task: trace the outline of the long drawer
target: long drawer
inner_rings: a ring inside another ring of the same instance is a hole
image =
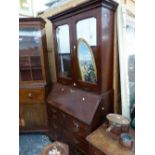
[[[34,89],[20,89],[19,92],[19,98],[20,102],[30,102],[28,101],[35,102],[36,101],[43,102],[45,98],[45,92],[44,88],[36,88]]]

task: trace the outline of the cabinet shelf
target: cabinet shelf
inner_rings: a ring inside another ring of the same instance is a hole
[[[20,67],[21,72],[22,71],[26,70],[30,70],[32,68],[29,66],[22,66],[24,67]]]
[[[40,66],[31,66],[31,70],[42,70],[42,67]]]

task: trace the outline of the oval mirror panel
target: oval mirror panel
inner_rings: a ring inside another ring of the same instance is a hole
[[[93,52],[90,46],[89,45],[84,39],[80,38],[78,41],[78,49],[77,53],[78,57],[78,61],[80,73],[80,77],[82,81],[89,82],[95,84],[97,83],[97,79],[96,66],[94,57]]]

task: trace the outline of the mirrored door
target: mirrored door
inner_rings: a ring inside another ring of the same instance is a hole
[[[77,21],[76,26],[76,33],[77,47],[77,51],[78,69],[78,80],[84,82],[92,84],[97,84],[97,71],[96,66],[95,55],[97,43],[97,27],[96,18],[94,17],[89,17],[91,18],[82,19]]]
[[[56,35],[57,51],[57,58],[58,72],[58,76],[64,78],[70,78],[72,77],[71,64],[71,55],[70,38],[70,31],[69,27],[70,28],[68,24],[64,24],[64,25],[57,26],[56,31]]]

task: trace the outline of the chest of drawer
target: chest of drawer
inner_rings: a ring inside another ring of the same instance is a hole
[[[73,134],[74,136],[84,138],[90,133],[89,127],[88,126],[83,124],[79,121],[74,118],[73,118],[65,113],[52,107],[48,105],[48,115],[50,120],[59,126],[63,129]]]
[[[20,89],[19,92],[19,98],[20,102],[35,101],[44,101],[45,96],[45,92],[43,88],[39,88],[35,89]]]

